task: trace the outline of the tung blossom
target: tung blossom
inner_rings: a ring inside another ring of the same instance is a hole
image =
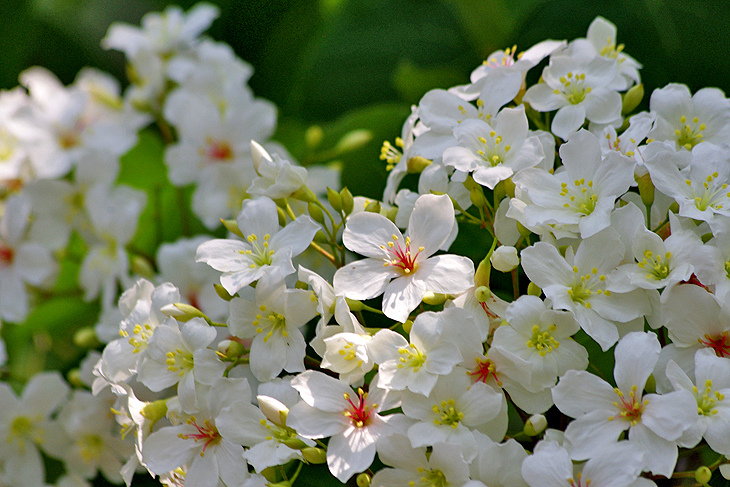
[[[474,269],[473,263],[466,257],[451,255],[432,256],[449,237],[454,223],[454,208],[448,196],[422,195],[417,201],[410,218],[406,237],[387,217],[366,211],[350,216],[343,235],[343,242],[348,249],[369,257],[344,266],[334,275],[334,288],[337,293],[343,293],[351,299],[371,299],[383,293],[383,313],[390,318],[402,322],[406,321],[410,312],[416,308],[428,291],[446,294],[459,294],[472,286]]]

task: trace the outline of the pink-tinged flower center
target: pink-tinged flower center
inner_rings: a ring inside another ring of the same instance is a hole
[[[384,265],[386,267],[391,266],[399,268],[405,274],[409,274],[413,272],[417,269],[418,265],[416,261],[420,252],[424,251],[424,247],[420,246],[414,255],[411,251],[411,242],[410,237],[405,237],[405,247],[402,247],[399,241],[399,237],[396,235],[392,235],[393,240],[388,242],[386,246],[382,244],[381,249],[386,250],[392,258],[390,259],[386,259]]]
[[[516,44],[510,48],[505,49],[504,56],[500,59],[493,57],[482,63],[492,68],[508,67],[514,64],[514,57],[516,53]]]
[[[500,387],[502,383],[498,378],[496,372],[496,366],[489,358],[483,357],[476,357],[475,360],[476,364],[475,367],[466,372],[471,378],[473,382],[480,382],[487,383],[487,382],[491,376]]]
[[[375,408],[377,408],[378,404],[367,405],[366,400],[369,395],[360,388],[358,388],[358,399],[357,403],[353,402],[353,401],[348,393],[344,393],[344,399],[348,402],[349,407],[343,411],[343,415],[349,418],[355,427],[361,428],[367,425],[372,414]]]
[[[637,386],[633,385],[629,393],[628,399],[621,390],[615,387],[614,390],[620,400],[613,402],[613,405],[617,407],[620,411],[618,415],[609,417],[608,420],[611,421],[618,418],[621,419],[625,419],[630,422],[632,427],[641,421],[641,416],[645,407],[648,403],[648,400],[641,402],[641,393],[637,394]]]
[[[704,339],[697,339],[704,346],[713,349],[718,357],[730,357],[730,338],[728,335],[728,331],[725,331],[720,334],[713,337],[708,334],[704,334]]]
[[[577,480],[573,479],[574,478],[569,478],[568,481],[570,487],[589,487],[591,484],[591,479],[582,479],[582,473],[579,472],[577,475]]]
[[[218,444],[221,440],[221,436],[215,426],[211,424],[209,420],[204,421],[203,425],[199,425],[195,417],[194,416],[187,420],[187,424],[192,425],[197,431],[196,433],[186,434],[181,433],[177,436],[182,439],[193,439],[196,443],[200,441],[204,443],[203,448],[200,454],[203,457],[207,448],[211,445]]]
[[[14,256],[14,252],[12,248],[0,245],[0,263],[7,265],[9,265],[12,263]]]
[[[208,146],[204,154],[210,159],[215,162],[221,162],[233,159],[233,151],[228,141],[222,140],[216,140],[210,137],[206,139]]]

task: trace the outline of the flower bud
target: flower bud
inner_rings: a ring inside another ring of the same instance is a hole
[[[217,351],[229,359],[234,359],[238,358],[242,356],[246,353],[246,349],[244,345],[234,340],[222,340],[217,347]]]
[[[376,213],[380,213],[381,207],[381,205],[379,201],[372,201],[365,207],[365,211],[370,212]]]
[[[356,479],[356,483],[357,487],[369,487],[371,483],[372,479],[372,478],[369,474],[365,473],[361,473],[357,475]]]
[[[304,185],[291,194],[291,198],[311,203],[319,202],[315,193],[309,188],[305,185]]]
[[[410,334],[411,329],[413,325],[413,321],[409,319],[410,320],[406,320],[402,325],[403,328],[405,332]]]
[[[226,290],[223,286],[217,283],[214,283],[213,285],[216,292],[219,297],[227,302],[232,300],[233,298]]]
[[[149,403],[144,406],[141,411],[141,415],[147,419],[153,424],[159,420],[165,417],[167,413],[167,399],[161,399],[156,401]]]
[[[491,298],[492,294],[490,290],[487,286],[478,286],[475,291],[475,297],[479,303],[483,303],[487,301]]]
[[[340,192],[340,196],[342,200],[342,209],[345,214],[348,215],[353,212],[354,206],[354,199],[350,191],[345,186]]]
[[[287,222],[287,217],[286,213],[283,208],[277,205],[277,214],[278,218],[279,226],[283,227],[286,226]]]
[[[645,384],[645,391],[649,393],[655,393],[656,391],[656,380],[653,374],[650,374]]]
[[[142,256],[138,255],[134,255],[130,261],[130,268],[133,273],[146,278],[152,279],[155,275],[154,269],[149,260]]]
[[[346,133],[337,143],[334,149],[337,153],[342,153],[357,150],[372,140],[373,135],[371,131],[363,129],[358,129]]]
[[[502,272],[510,272],[518,266],[520,262],[519,256],[516,248],[511,246],[499,246],[493,253],[490,260],[494,268]]]
[[[101,343],[98,339],[95,331],[93,327],[85,327],[78,330],[74,333],[73,340],[74,343],[77,347],[90,349],[98,347]]]
[[[528,295],[535,296],[539,297],[542,293],[542,291],[540,287],[535,284],[531,282],[528,284],[527,293]]]
[[[322,464],[326,462],[326,451],[320,448],[312,447],[306,447],[301,450],[303,458],[309,463],[314,464]]]
[[[354,312],[363,310],[364,306],[362,302],[360,301],[354,300],[347,298],[345,298],[348,306],[350,310]]]
[[[707,485],[707,483],[711,480],[712,474],[711,470],[706,466],[700,466],[695,472],[695,480],[699,483],[703,485]]]
[[[495,201],[496,202],[500,201],[506,197],[513,198],[515,190],[515,185],[511,179],[512,178],[508,178],[499,182],[494,189]]]
[[[239,228],[236,220],[229,220],[221,219],[220,221],[228,231],[242,238],[245,238],[242,232]]]
[[[285,426],[289,410],[285,405],[276,399],[269,396],[262,395],[258,395],[257,398],[260,408],[264,415],[272,422],[281,426]]]
[[[328,243],[329,239],[326,235],[322,230],[318,230],[315,234],[313,241],[316,243]]]
[[[432,164],[432,161],[421,156],[414,156],[416,157],[409,158],[406,165],[408,174],[419,174],[427,167]]]
[[[308,205],[308,212],[311,218],[316,222],[324,225],[325,221],[325,217],[323,212],[321,208],[315,203],[309,202]]]
[[[484,286],[489,287],[490,281],[491,268],[491,264],[488,258],[484,258],[479,264],[475,273],[474,282],[476,286]]]
[[[547,421],[544,415],[540,414],[533,415],[527,420],[523,429],[524,434],[531,437],[536,436],[540,434],[546,429],[547,425]]]
[[[653,204],[654,200],[654,192],[655,188],[653,184],[649,172],[639,177],[635,177],[636,182],[638,183],[638,187],[642,202],[646,206]]]
[[[268,152],[267,152],[265,148],[255,141],[251,139],[250,147],[251,145],[251,154],[254,167],[258,175],[259,171],[259,167],[263,158],[267,160],[271,161],[272,159]]]
[[[317,147],[321,142],[323,138],[324,133],[321,127],[317,125],[312,126],[308,127],[305,133],[305,141],[306,145],[309,149],[313,149]]]
[[[430,305],[434,305],[434,306],[442,304],[448,299],[448,295],[439,293],[435,293],[428,291],[424,297],[422,301],[426,304]]]
[[[470,190],[470,200],[473,205],[478,208],[483,208],[487,205],[487,201],[481,186],[477,185],[476,187]]]
[[[336,212],[342,211],[343,207],[343,203],[341,195],[336,191],[331,188],[327,187],[327,194],[328,202]]]
[[[622,105],[622,109],[621,111],[622,115],[626,115],[630,113],[635,109],[636,109],[641,102],[644,96],[644,89],[643,84],[638,84],[629,89],[623,96]]]
[[[174,303],[163,306],[160,311],[166,316],[172,317],[181,322],[186,322],[194,318],[201,318],[210,323],[210,318],[197,308],[191,305],[183,303]]]

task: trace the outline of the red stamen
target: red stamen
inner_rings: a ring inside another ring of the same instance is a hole
[[[496,365],[488,358],[477,357],[475,360],[476,366],[471,370],[467,372],[474,382],[480,382],[487,383],[490,376],[494,379],[497,384],[501,387],[502,383],[498,378],[496,374]]]
[[[351,408],[348,410],[344,411],[344,415],[350,418],[353,424],[357,427],[362,427],[368,424],[368,421],[373,412],[374,408],[378,405],[373,403],[372,407],[366,405],[367,394],[362,389],[358,389],[358,404],[354,404],[349,394],[345,394],[345,398]]]
[[[703,335],[705,339],[698,339],[699,342],[706,347],[713,349],[718,357],[730,357],[730,340],[728,336],[728,331],[724,331],[722,334],[712,337],[708,334]]]
[[[405,274],[409,274],[414,271],[417,267],[416,261],[418,256],[423,249],[421,246],[415,254],[411,254],[410,239],[406,236],[405,243],[405,248],[402,248],[398,238],[394,235],[393,242],[389,242],[388,247],[385,247],[394,258],[386,263],[388,265],[400,268]]]
[[[183,439],[192,439],[196,442],[201,441],[205,442],[200,456],[204,456],[206,449],[212,444],[217,444],[222,439],[216,427],[212,425],[209,420],[205,420],[204,425],[198,425],[195,418],[192,417],[186,422],[194,427],[199,433],[187,434],[180,433],[178,436]]]
[[[486,302],[481,302],[478,304],[480,304],[482,308],[488,316],[489,318],[494,319],[498,318],[498,315],[492,312],[489,308]]]

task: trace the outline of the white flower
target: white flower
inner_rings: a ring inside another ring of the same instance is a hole
[[[241,296],[230,301],[229,329],[232,334],[241,338],[253,338],[250,348],[250,362],[251,370],[255,377],[261,381],[268,381],[274,378],[284,369],[290,372],[303,371],[306,344],[300,328],[316,316],[316,298],[312,292],[298,289],[287,289],[281,272],[273,272],[266,275],[259,280],[255,289],[245,288],[240,291]]]
[[[300,254],[309,246],[315,233],[320,227],[307,215],[302,215],[282,229],[279,227],[277,210],[274,202],[268,198],[261,197],[244,201],[237,218],[238,226],[246,240],[217,239],[205,242],[198,247],[196,261],[206,263],[223,274],[220,279],[224,288],[232,295],[244,287],[276,269],[280,270],[284,276],[296,272],[290,259]]]
[[[259,177],[255,179],[247,190],[248,194],[266,196],[273,199],[285,198],[290,196],[306,184],[307,178],[307,170],[302,167],[293,166],[289,161],[284,160],[277,154],[271,155],[259,144],[251,139],[251,150],[254,167]]]
[[[343,483],[353,475],[367,469],[374,460],[377,441],[391,430],[387,422],[397,415],[382,417],[378,414],[384,398],[383,391],[371,386],[370,392],[366,393],[358,388],[357,394],[345,383],[315,371],[306,371],[292,380],[292,386],[300,393],[302,401],[291,408],[287,420],[289,425],[301,435],[308,438],[317,438],[330,437],[327,452],[327,461],[330,472]]]
[[[565,414],[576,419],[569,424],[565,432],[565,445],[572,458],[578,460],[588,459],[599,453],[602,449],[615,443],[622,431],[628,430],[628,440],[644,454],[644,470],[669,477],[674,469],[678,454],[676,442],[695,422],[697,405],[692,394],[684,390],[662,395],[642,394],[646,381],[653,370],[661,347],[654,333],[633,332],[625,336],[616,347],[614,376],[617,386],[613,388],[601,378],[584,371],[568,371],[552,391],[556,406]]]
[[[569,485],[573,486],[610,487],[630,487],[642,472],[642,454],[629,442],[620,442],[610,446],[590,458],[577,473],[570,457],[564,448],[554,441],[545,440],[538,443],[533,454],[525,459],[522,466],[523,475],[530,487],[561,487]]]
[[[351,263],[339,269],[334,276],[334,289],[353,299],[369,299],[384,293],[383,312],[391,319],[404,322],[421,301],[428,291],[447,294],[459,294],[472,285],[473,264],[469,258],[453,255],[432,256],[450,236],[455,215],[449,196],[422,195],[417,201],[409,222],[407,237],[387,218],[377,214],[365,212],[351,216],[346,225],[343,240],[346,247],[369,258]]]
[[[566,141],[571,134],[579,129],[587,118],[590,122],[601,124],[613,122],[620,117],[621,105],[621,98],[619,94],[608,87],[617,75],[618,67],[616,61],[598,57],[583,59],[562,55],[553,55],[550,60],[550,64],[543,71],[542,75],[544,82],[531,86],[524,95],[523,100],[536,110],[541,112],[558,110],[552,121],[551,132]]]

